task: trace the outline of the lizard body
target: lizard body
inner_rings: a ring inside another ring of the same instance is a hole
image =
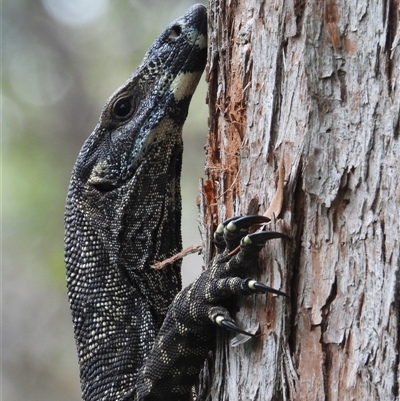
[[[84,400],[108,399],[112,400],[133,399],[139,370],[147,356],[173,299],[181,288],[180,267],[179,262],[162,270],[149,269],[151,265],[173,255],[181,250],[181,212],[180,179],[182,152],[182,127],[187,114],[190,99],[205,67],[207,46],[205,6],[196,5],[181,18],[175,21],[161,34],[148,51],[142,63],[125,84],[114,93],[104,107],[98,124],[84,145],[73,170],[67,199],[65,222],[66,229],[65,248],[68,288],[80,364],[82,392]]]
[[[239,331],[223,304],[223,300],[234,295],[271,291],[268,287],[240,278],[248,265],[257,263],[260,242],[246,236],[248,225],[266,220],[259,217],[234,225],[243,227],[232,237],[227,225],[218,231],[216,239],[219,254],[211,266],[189,287],[181,291],[180,263],[176,262],[160,270],[151,269],[152,265],[176,254],[181,248],[181,212],[180,179],[182,152],[182,127],[187,115],[190,100],[206,64],[207,44],[207,15],[205,6],[195,5],[182,17],[170,24],[151,46],[141,64],[124,85],[114,93],[104,107],[97,125],[83,146],[72,172],[65,211],[65,255],[68,293],[72,315],[80,369],[82,396],[85,401],[137,401],[166,400],[187,401],[208,351],[212,349],[216,325]],[[235,257],[228,253],[240,244],[242,249]]]

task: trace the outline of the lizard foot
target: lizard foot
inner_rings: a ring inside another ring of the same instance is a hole
[[[213,349],[214,339],[218,327],[244,334],[254,336],[238,326],[229,313],[230,300],[239,295],[259,294],[268,292],[278,295],[287,296],[284,292],[270,287],[251,278],[244,278],[246,271],[257,266],[259,253],[267,241],[276,238],[287,239],[287,236],[278,232],[264,231],[249,234],[249,229],[253,225],[270,221],[264,216],[243,216],[230,219],[218,226],[214,236],[217,253],[210,265],[193,283],[184,289],[175,297],[149,356],[139,378],[138,395],[152,394],[157,395],[150,400],[162,400],[165,394],[176,394],[175,400],[187,400],[192,386],[196,381],[200,370],[209,351]]]
[[[290,239],[284,234],[272,231],[263,231],[249,234],[249,229],[252,225],[270,222],[269,218],[257,215],[231,218],[219,225],[214,235],[215,244],[217,249],[217,255],[209,269],[209,274],[205,301],[209,304],[208,317],[214,324],[242,334],[253,335],[238,327],[224,306],[210,306],[217,304],[224,304],[224,300],[236,295],[248,295],[256,293],[264,293],[268,292],[287,297],[285,293],[250,278],[242,278],[244,273],[251,267],[257,265],[259,252],[265,245],[268,240],[279,238],[284,239]]]

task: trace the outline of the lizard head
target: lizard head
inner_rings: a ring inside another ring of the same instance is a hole
[[[74,177],[80,185],[85,185],[103,193],[111,191],[125,185],[144,164],[164,163],[174,152],[181,153],[182,144],[181,131],[188,112],[189,104],[205,66],[207,53],[206,8],[199,4],[192,7],[181,17],[171,23],[160,35],[149,49],[140,65],[124,85],[119,88],[110,98],[105,105],[96,128],[83,147],[75,166]]]

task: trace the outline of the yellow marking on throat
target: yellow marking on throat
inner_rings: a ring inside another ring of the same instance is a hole
[[[174,80],[171,85],[171,90],[174,95],[176,101],[179,101],[188,96],[192,96],[196,88],[202,72],[196,71],[198,72],[188,72],[179,74]]]

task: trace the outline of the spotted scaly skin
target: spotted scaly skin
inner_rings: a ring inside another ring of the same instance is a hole
[[[249,216],[230,219],[219,226],[215,234],[217,255],[208,268],[189,286],[181,292],[180,264],[176,263],[161,270],[151,269],[152,265],[176,254],[181,248],[181,203],[179,186],[182,154],[182,130],[190,100],[206,63],[206,8],[197,4],[163,32],[148,51],[142,63],[128,81],[107,101],[95,130],[83,146],[72,173],[65,214],[65,253],[68,291],[79,358],[82,396],[85,401],[189,401],[201,368],[209,351],[213,349],[216,330],[227,329],[251,335],[236,325],[228,311],[230,302],[235,296],[271,292],[281,296],[285,294],[245,276],[248,269],[257,265],[259,251],[269,239],[287,237],[281,233],[263,232],[247,235],[250,226],[268,221],[264,216]]]
[[[65,253],[68,292],[79,359],[82,396],[85,401],[113,400],[135,400],[139,370],[148,356],[172,301],[181,288],[180,262],[159,271],[151,269],[152,265],[174,255],[181,250],[181,206],[180,183],[182,152],[182,127],[187,115],[190,100],[205,67],[207,50],[206,9],[201,5],[195,5],[182,17],[170,24],[149,49],[142,63],[123,86],[113,94],[104,107],[97,125],[80,152],[72,173],[67,199],[65,218]]]

